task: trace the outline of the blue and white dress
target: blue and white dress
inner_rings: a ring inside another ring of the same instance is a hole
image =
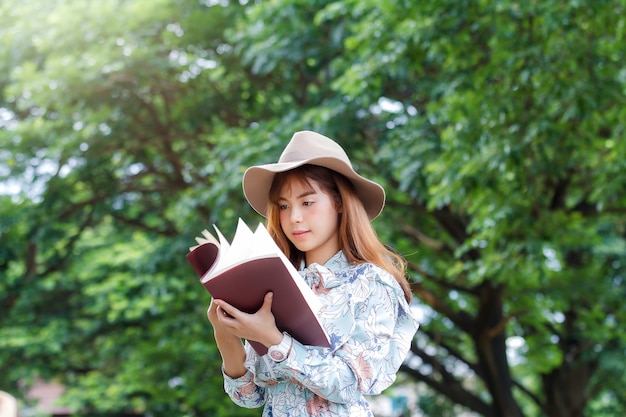
[[[370,263],[350,265],[341,250],[324,265],[312,264],[300,273],[320,299],[322,306],[319,312],[320,319],[331,340],[331,348],[305,346],[295,340],[288,358],[278,364],[265,355],[261,356],[246,342],[246,374],[236,379],[224,375],[225,391],[236,404],[249,408],[264,406],[263,417],[338,417],[373,416],[364,395],[375,395],[380,393],[395,381],[397,372],[407,353],[418,326],[399,285],[390,273]]]

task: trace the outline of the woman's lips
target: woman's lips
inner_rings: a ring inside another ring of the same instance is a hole
[[[297,230],[292,232],[292,236],[293,236],[296,238],[302,237],[308,233],[310,233],[306,230]]]

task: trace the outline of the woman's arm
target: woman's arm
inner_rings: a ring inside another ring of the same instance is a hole
[[[218,348],[223,360],[223,370],[225,382],[224,387],[230,398],[238,405],[249,408],[255,408],[261,406],[265,401],[265,393],[264,388],[256,385],[253,374],[243,365],[247,356],[246,350],[241,340],[243,338],[260,342],[267,347],[280,343],[284,335],[276,328],[274,316],[271,312],[273,294],[267,293],[262,306],[255,314],[248,314],[240,311],[222,300],[213,300],[208,312],[209,319],[213,325]],[[252,351],[248,355],[254,355]]]

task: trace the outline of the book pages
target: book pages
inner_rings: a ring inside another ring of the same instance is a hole
[[[263,247],[272,248],[272,255],[279,256],[294,279],[295,284],[299,287],[303,295],[304,296],[314,312],[317,313],[321,307],[321,302],[304,280],[293,265],[282,251],[278,247],[273,239],[263,224],[260,222],[255,232],[255,239],[258,244]]]

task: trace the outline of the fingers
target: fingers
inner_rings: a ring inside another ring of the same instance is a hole
[[[265,295],[263,304],[260,310],[263,312],[268,313],[266,312],[271,312],[271,310],[273,299],[273,292],[269,292]]]
[[[212,299],[208,309],[207,310],[207,316],[210,322],[213,322],[216,317],[217,308],[217,304],[215,303],[213,299]]]
[[[236,308],[222,300],[214,300],[217,306],[216,312],[218,317],[235,318],[239,318],[242,312]]]
[[[228,313],[226,309],[219,307],[218,308],[217,312],[219,317],[226,319],[235,319],[235,317],[229,313]]]
[[[226,323],[222,320],[225,318],[233,319],[233,316],[227,311],[239,311],[227,303],[221,300],[212,299],[211,303],[207,311],[207,316],[209,320],[213,326],[220,326]]]
[[[239,310],[223,300],[218,299],[214,299],[209,310],[209,316],[211,321],[215,328],[226,331],[241,338],[252,340],[260,341],[269,334],[276,333],[277,329],[272,311],[273,294],[269,291],[264,297],[262,306],[256,312],[251,314]]]

